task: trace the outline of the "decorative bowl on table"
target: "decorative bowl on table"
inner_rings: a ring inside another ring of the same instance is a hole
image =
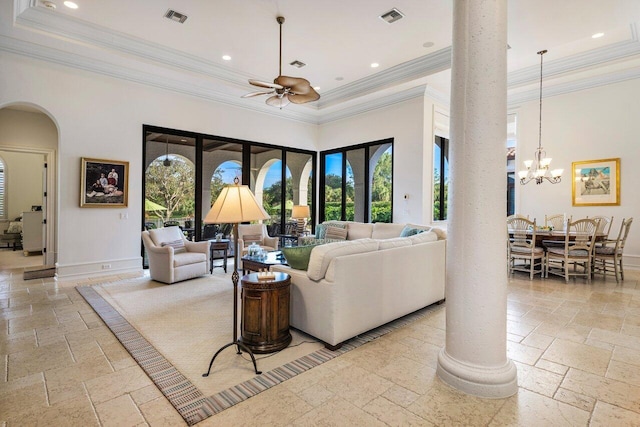
[[[553,226],[537,226],[536,229],[538,231],[542,231],[549,232],[553,231]]]

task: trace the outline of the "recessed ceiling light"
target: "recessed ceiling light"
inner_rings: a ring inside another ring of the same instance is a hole
[[[64,4],[67,7],[71,9],[78,9],[78,5],[75,3],[71,1],[64,1],[63,5]]]
[[[600,37],[604,36],[604,33],[600,32],[598,33],[596,33],[591,36],[594,39],[600,38]]]
[[[375,62],[371,64],[371,68],[375,68],[379,67],[379,63],[375,63]]]
[[[228,55],[224,55],[223,54],[222,59],[226,61],[230,61],[231,59],[232,58]]]
[[[56,9],[56,4],[50,1],[43,1],[42,3],[44,7],[54,10]]]
[[[435,43],[428,41],[430,42],[427,42],[423,43],[423,47],[428,48],[429,48],[435,45],[433,44]]]

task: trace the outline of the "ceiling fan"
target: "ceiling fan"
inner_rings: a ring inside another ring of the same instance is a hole
[[[249,83],[256,86],[268,89],[249,93],[242,96],[242,98],[246,98],[264,95],[272,95],[265,101],[268,105],[280,108],[286,107],[289,103],[302,104],[314,101],[321,97],[311,86],[308,80],[303,78],[284,76],[282,74],[282,25],[286,19],[280,15],[276,19],[280,27],[280,51],[279,56],[280,62],[279,75],[275,78],[273,83],[265,82],[253,79],[249,79]]]

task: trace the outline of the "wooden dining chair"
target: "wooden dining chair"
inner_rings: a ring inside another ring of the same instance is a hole
[[[573,222],[567,220],[564,239],[564,245],[557,247],[547,247],[545,267],[545,276],[552,274],[564,277],[567,284],[571,277],[584,276],[589,284],[591,280],[594,244],[598,221],[591,219],[581,219]]]
[[[513,214],[508,216],[507,215],[507,220],[513,218],[523,218],[528,220],[529,218],[529,216],[527,214],[526,216],[521,214]]]
[[[542,278],[544,275],[544,265],[545,253],[543,248],[535,246],[536,238],[536,222],[523,218],[509,218],[507,221],[507,230],[509,235],[508,248],[508,271],[511,276],[514,271],[528,272],[532,281],[535,274],[540,274]]]
[[[623,219],[617,238],[614,240],[606,240],[600,245],[595,247],[594,262],[594,272],[605,275],[613,273],[615,276],[616,282],[619,283],[619,280],[624,280],[623,261],[623,251],[633,218]]]
[[[606,239],[608,238],[613,221],[613,216],[610,217],[597,215],[598,216],[586,217],[600,221],[596,233],[601,236],[602,236]]]
[[[556,231],[564,231],[566,225],[566,221],[571,221],[571,216],[567,216],[564,214],[555,214],[551,215],[545,215],[545,221],[544,225],[547,227],[551,226]]]

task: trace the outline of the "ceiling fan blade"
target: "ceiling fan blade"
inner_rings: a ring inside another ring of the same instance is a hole
[[[277,83],[270,83],[257,80],[253,79],[248,79],[249,83],[255,86],[267,88],[278,89],[283,89],[283,86]]]
[[[296,86],[305,85],[305,84],[310,87],[309,81],[303,78],[292,77],[288,76],[280,75],[274,81],[275,83],[284,86],[282,87],[287,87],[292,88]]]
[[[268,105],[279,108],[282,108],[290,104],[290,100],[287,94],[281,96],[275,95],[270,97],[265,101]]]
[[[259,91],[248,93],[244,95],[240,96],[243,98],[248,98],[262,95],[266,95],[275,93],[275,91],[271,90],[273,91]]]
[[[289,98],[291,102],[291,103],[298,104],[302,104],[315,101],[320,98],[320,95],[312,89],[314,93],[304,94],[289,94]]]
[[[311,86],[307,79],[285,76],[280,76],[274,81],[290,89],[291,102],[298,104],[315,101],[321,97]]]

